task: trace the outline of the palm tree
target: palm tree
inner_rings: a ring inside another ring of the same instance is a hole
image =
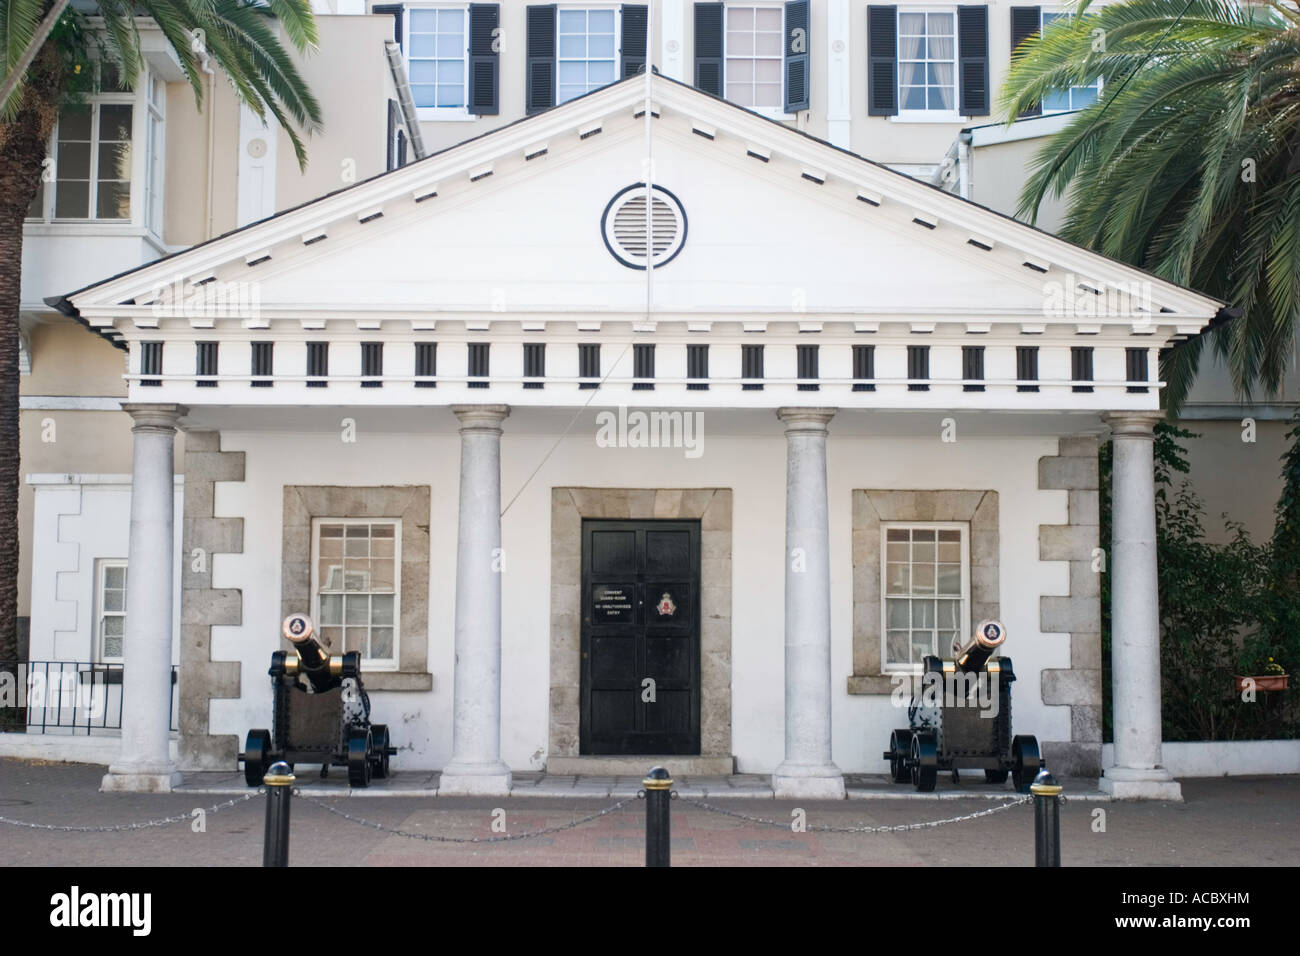
[[[1020,198],[1019,214],[1032,220],[1046,195],[1067,196],[1067,213],[1061,236],[1230,302],[1241,314],[1168,352],[1163,363],[1167,406],[1175,411],[1185,398],[1207,342],[1225,359],[1238,392],[1249,399],[1253,390],[1276,392],[1290,363],[1300,305],[1300,13],[1281,2],[1239,4],[1230,0],[1126,0],[1092,12],[1083,0],[1072,12],[1017,48],[1001,97],[1001,107],[1016,118],[1052,90],[1104,81],[1099,100],[1077,114],[1039,150]]]
[[[298,52],[314,48],[318,32],[307,0],[99,0],[91,14],[56,0],[0,0],[0,61],[9,95],[0,108],[0,661],[17,659],[17,582],[19,555],[17,508],[19,473],[19,324],[23,223],[40,184],[48,142],[60,109],[84,96],[100,73],[91,66],[94,60],[112,62],[127,85],[136,82],[143,56],[135,17],[152,17],[175,53],[201,107],[205,90],[202,75],[209,60],[225,74],[241,101],[264,119],[269,112],[291,137],[300,168],[307,164],[303,137],[320,130],[320,109],[277,33],[278,25]]]

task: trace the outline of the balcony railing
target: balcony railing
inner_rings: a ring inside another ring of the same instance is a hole
[[[76,661],[0,661],[0,731],[36,734],[113,734],[121,731],[123,698],[123,664]],[[168,716],[170,730],[178,730],[178,667],[171,667],[171,691]]]

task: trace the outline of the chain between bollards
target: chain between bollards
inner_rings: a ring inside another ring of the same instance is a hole
[[[643,782],[646,804],[646,867],[670,867],[670,806],[673,781],[666,768],[652,767]]]
[[[1035,815],[1035,867],[1060,867],[1060,808],[1062,788],[1051,773],[1044,767],[1038,774],[1030,789],[1034,799]]]
[[[267,806],[265,822],[263,867],[288,867],[290,824],[290,808],[295,777],[287,762],[280,761],[273,764],[263,778],[263,783],[267,789]]]

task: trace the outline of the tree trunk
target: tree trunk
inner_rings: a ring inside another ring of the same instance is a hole
[[[21,299],[23,223],[41,181],[47,145],[57,114],[62,68],[55,49],[47,42],[29,70],[23,101],[13,121],[0,126],[0,661],[18,659],[17,629],[19,552],[18,499],[20,470],[19,447],[19,318]]]

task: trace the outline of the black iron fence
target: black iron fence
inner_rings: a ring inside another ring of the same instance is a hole
[[[36,734],[90,734],[121,730],[123,698],[123,664],[76,661],[0,661],[0,731]],[[171,667],[172,690],[169,701],[169,728],[178,731],[178,667]]]

